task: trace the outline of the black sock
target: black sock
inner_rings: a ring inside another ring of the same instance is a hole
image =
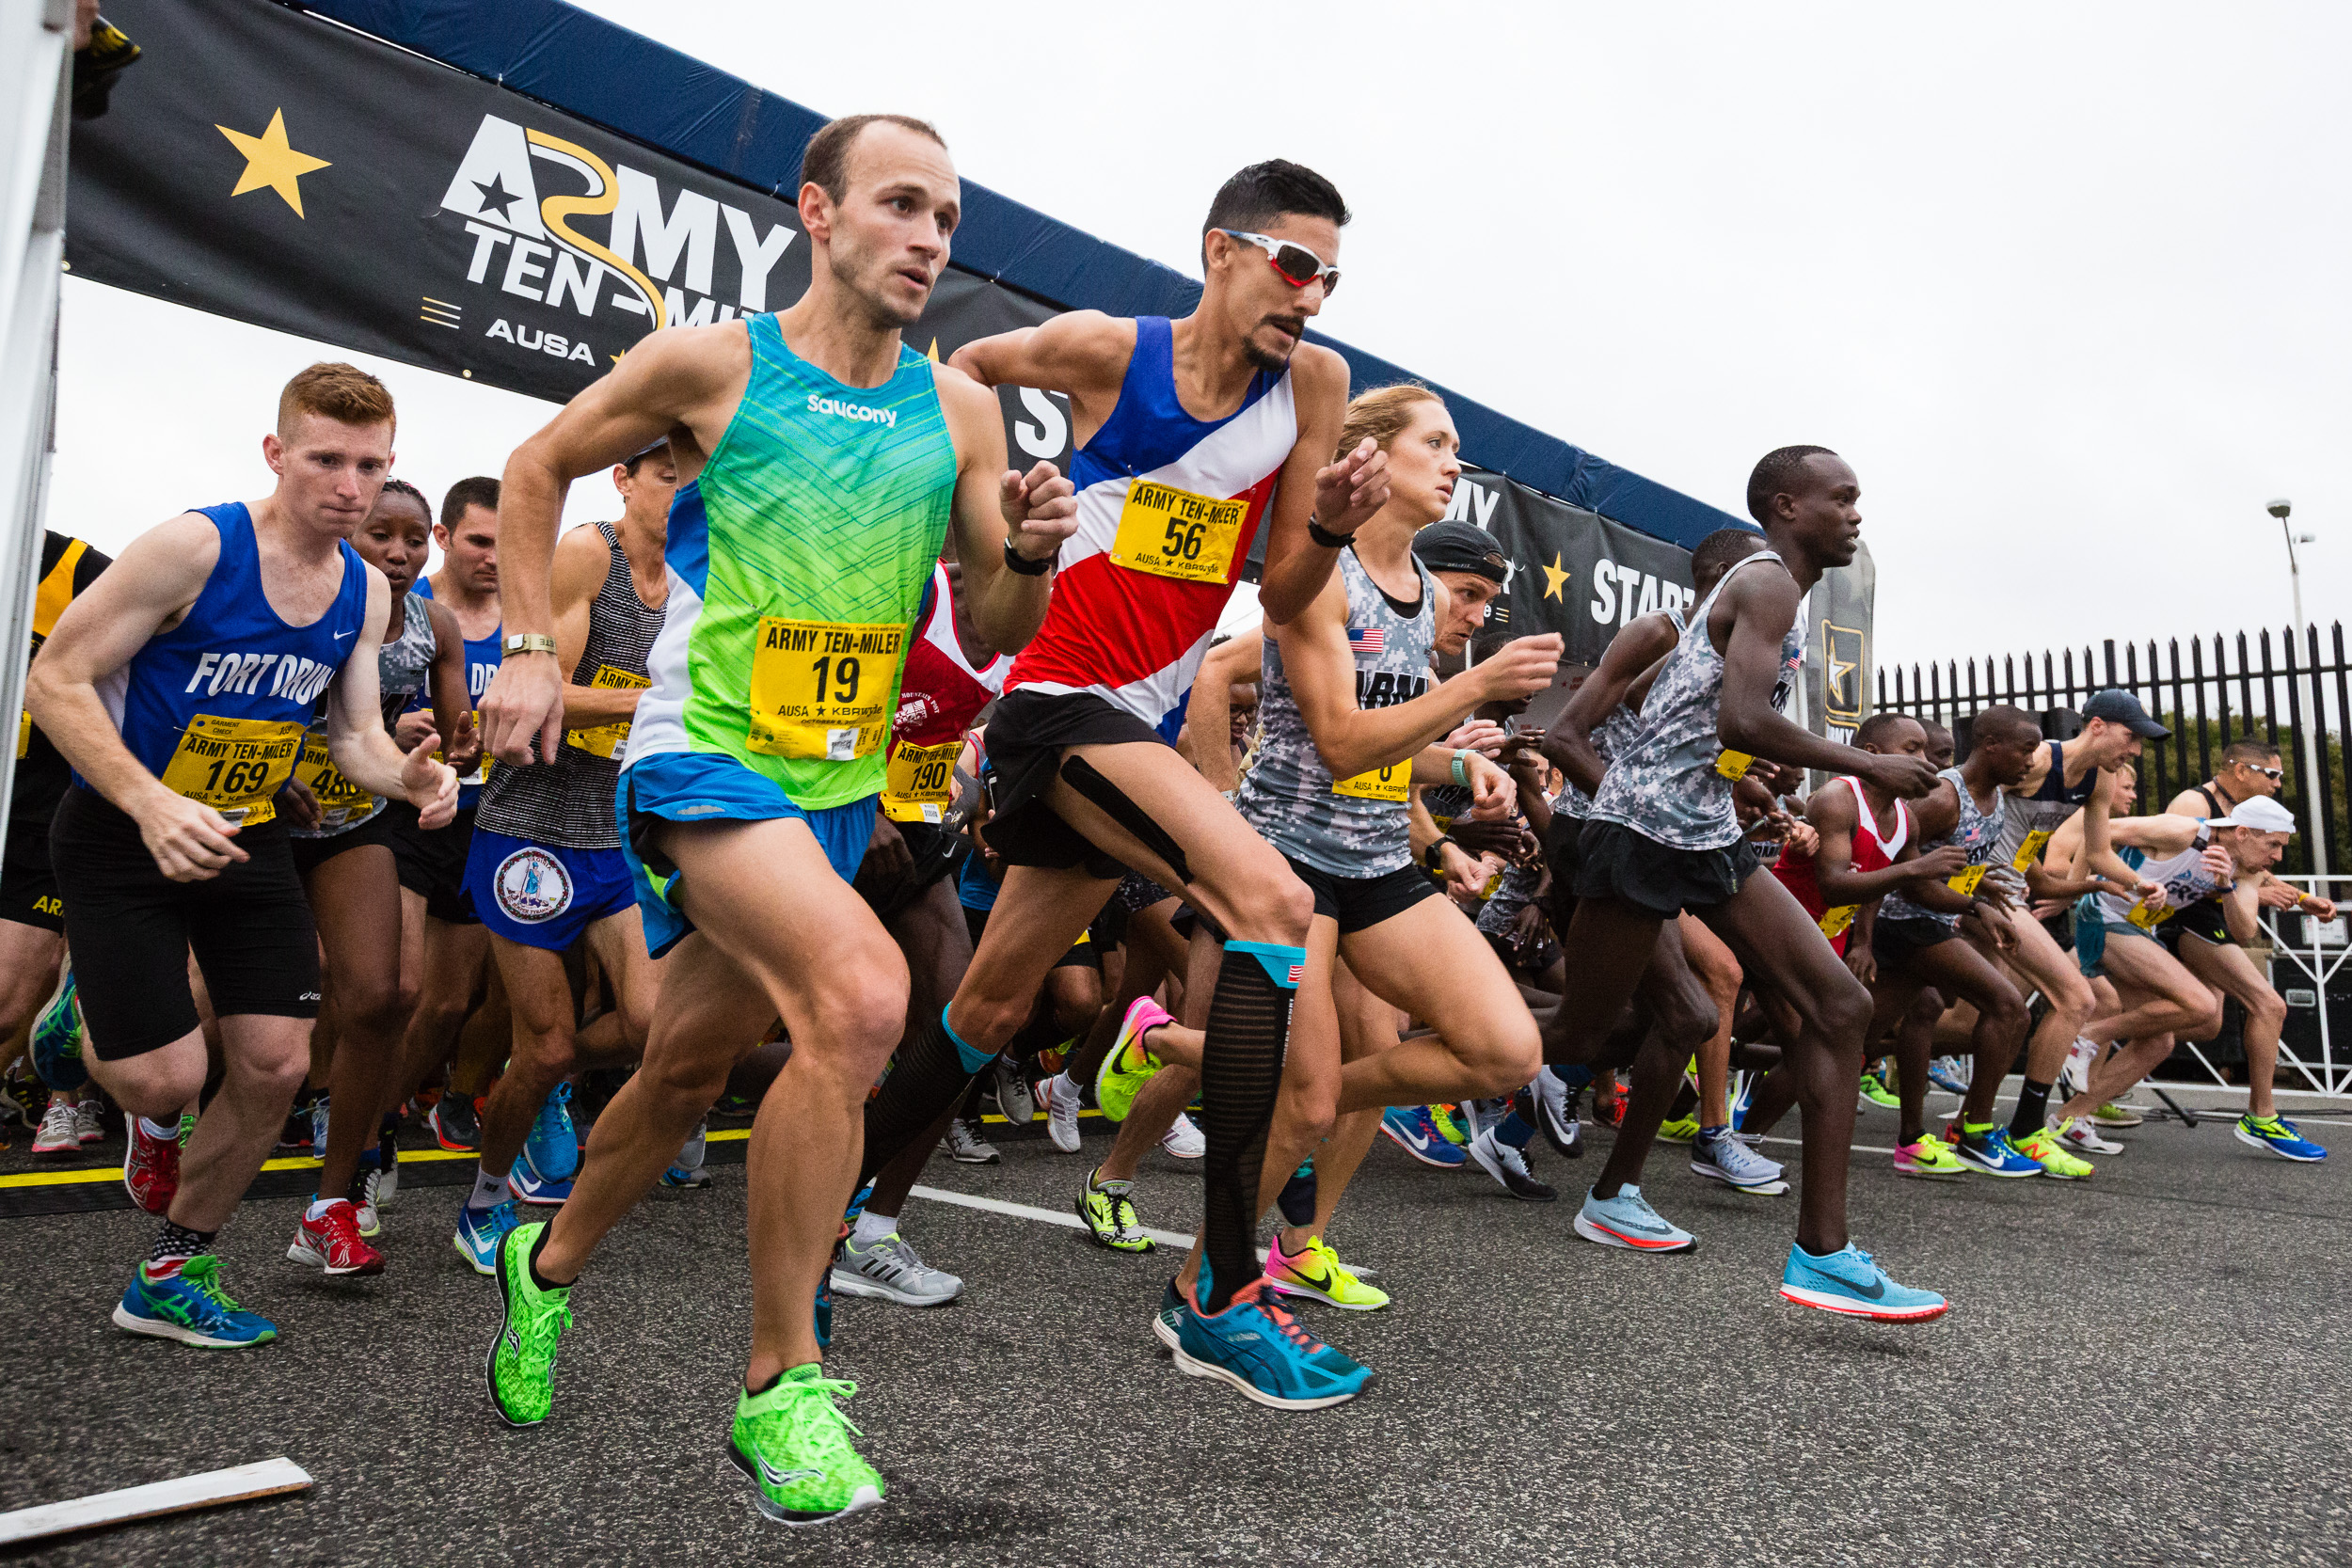
[[[955,1037],[946,1024],[944,1009],[912,1032],[901,1044],[878,1091],[866,1101],[864,1115],[864,1149],[858,1185],[863,1186],[935,1122],[941,1113],[958,1102],[993,1056],[981,1055],[979,1069],[968,1064],[977,1052]]]
[[[217,1231],[200,1231],[183,1227],[166,1219],[151,1248],[148,1261],[152,1266],[183,1264],[189,1259],[208,1252]]]
[[[538,1266],[540,1257],[551,1234],[552,1223],[543,1226],[527,1258],[527,1266],[530,1277],[534,1287],[542,1291],[567,1290],[575,1281],[558,1282],[550,1280],[542,1274]]]
[[[2024,1078],[2019,1099],[2010,1130],[2012,1139],[2021,1139],[2044,1129],[2048,1097],[2053,1085],[2048,1083],[2039,1083],[2029,1078]]]
[[[1210,1289],[1201,1295],[1200,1310],[1211,1314],[1224,1310],[1239,1289],[1261,1275],[1254,1243],[1260,1209],[1258,1183],[1278,1096],[1301,948],[1236,941],[1225,948],[1205,1029],[1201,1070],[1201,1126],[1205,1134],[1203,1253],[1210,1271]]]

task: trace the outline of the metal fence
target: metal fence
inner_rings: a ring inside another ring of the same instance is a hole
[[[2166,741],[2147,743],[2140,764],[2140,814],[2159,811],[2178,791],[2212,778],[2226,745],[2250,736],[2278,747],[2284,775],[2280,799],[2301,825],[2277,871],[2283,877],[2340,901],[2352,901],[2352,782],[2344,742],[2352,708],[2352,673],[2342,622],[2321,628],[2286,629],[2117,642],[1879,669],[1874,707],[1932,720],[1953,730],[1964,756],[1969,721],[1980,708],[1998,703],[2021,707],[2039,718],[2045,735],[2063,739],[2080,728],[2079,708],[2095,691],[2115,687],[2131,692],[2173,733]],[[2352,1047],[2352,974],[2345,973],[2347,920],[2330,925],[2293,916],[2265,921],[2273,943],[2272,974],[2290,1008],[2281,1058],[2318,1092],[2342,1094],[2352,1088],[2352,1051],[2335,1052],[2332,1037],[2341,1032]],[[2319,834],[2311,832],[2316,805]]]

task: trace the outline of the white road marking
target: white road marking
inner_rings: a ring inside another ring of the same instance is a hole
[[[0,1513],[0,1545],[9,1545],[52,1535],[309,1488],[312,1477],[283,1456],[270,1460]]]
[[[948,1191],[918,1184],[910,1189],[911,1196],[1081,1230],[1089,1228],[1074,1212],[1058,1212],[1004,1200]],[[1190,1235],[1146,1227],[1144,1233],[1159,1244],[1189,1250],[1194,1240]]]

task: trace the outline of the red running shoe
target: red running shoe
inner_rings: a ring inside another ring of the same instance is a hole
[[[351,1201],[340,1198],[330,1202],[317,1220],[305,1216],[298,1224],[296,1235],[286,1255],[291,1261],[322,1266],[327,1277],[380,1274],[384,1267],[384,1257],[359,1234],[357,1212]]]
[[[177,1193],[180,1180],[181,1148],[175,1136],[158,1138],[147,1132],[142,1117],[131,1113],[124,1117],[128,1131],[128,1146],[123,1176],[125,1187],[139,1208],[156,1216],[167,1213]]]

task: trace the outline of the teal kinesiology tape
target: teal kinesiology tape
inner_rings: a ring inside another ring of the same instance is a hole
[[[1304,948],[1289,945],[1235,941],[1226,943],[1226,951],[1244,953],[1256,958],[1274,984],[1286,989],[1295,989],[1302,979],[1306,954]]]
[[[981,1050],[971,1045],[959,1036],[946,1020],[946,1009],[943,1008],[941,1015],[941,1028],[955,1047],[961,1064],[967,1072],[977,1073],[994,1059],[996,1053]]]

